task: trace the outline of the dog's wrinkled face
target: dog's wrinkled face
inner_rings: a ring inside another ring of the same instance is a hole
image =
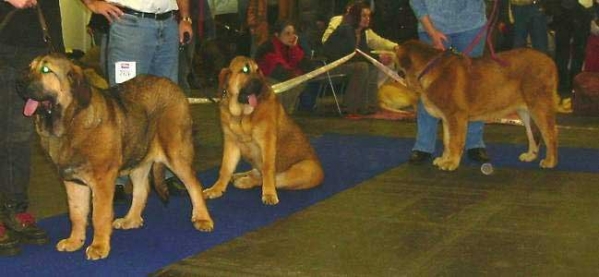
[[[65,57],[59,54],[52,54],[38,57],[31,62],[28,71],[18,83],[18,92],[26,101],[23,111],[24,116],[37,115],[36,120],[38,127],[44,129],[50,133],[56,135],[60,135],[63,130],[61,122],[67,108],[74,103],[81,107],[85,107],[89,104],[91,96],[91,92],[89,88],[85,83],[81,68],[75,65]]]
[[[226,105],[230,113],[235,116],[251,114],[264,98],[268,90],[265,80],[255,61],[246,57],[238,56],[232,60],[228,68],[222,69],[219,77],[220,89],[222,93],[222,105]]]

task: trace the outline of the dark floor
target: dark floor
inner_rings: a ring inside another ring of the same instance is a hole
[[[599,276],[599,205],[598,174],[534,170],[497,169],[493,175],[483,176],[477,168],[463,166],[453,173],[441,172],[429,165],[415,166],[404,164],[287,218],[160,270],[156,276],[429,276],[433,275],[452,276],[492,275],[507,276]],[[355,121],[338,118],[332,113],[316,114],[300,114],[295,117],[306,133],[313,137],[326,132],[349,134],[366,134],[397,137],[414,137],[416,123],[403,121],[363,120]],[[67,212],[65,194],[47,158],[36,151],[31,195],[32,211],[42,218]],[[221,157],[221,135],[215,105],[194,105],[197,170],[201,171],[219,165]],[[599,149],[599,118],[583,118],[565,115],[559,116],[560,146],[582,147]],[[503,125],[486,125],[485,142],[525,143],[524,127]]]

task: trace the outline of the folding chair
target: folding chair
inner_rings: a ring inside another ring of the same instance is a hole
[[[328,85],[333,96],[339,116],[343,116],[340,106],[339,101],[335,87],[334,82],[341,81],[342,87],[342,92],[346,84],[345,80],[346,74],[332,74],[328,71],[323,75],[319,76],[311,80],[311,82],[317,82],[319,85],[317,96],[317,106],[319,101],[319,100],[325,96],[327,89],[327,85]],[[312,61],[322,63],[322,67],[323,66],[327,65],[325,58],[312,58]]]

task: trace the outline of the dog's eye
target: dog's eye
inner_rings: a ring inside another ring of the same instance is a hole
[[[45,73],[50,73],[52,72],[48,66],[45,65],[40,68],[41,73],[47,74]]]
[[[248,74],[250,72],[250,68],[248,64],[247,64],[242,68],[242,72],[246,74]]]

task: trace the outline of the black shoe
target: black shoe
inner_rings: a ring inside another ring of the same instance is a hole
[[[408,162],[412,164],[421,164],[431,159],[432,155],[431,153],[423,152],[424,151],[413,150],[410,155],[409,160]]]
[[[20,243],[24,243],[40,245],[45,244],[49,242],[49,238],[47,232],[36,225],[35,218],[31,214],[26,212],[18,213],[13,213],[9,211],[5,216],[4,222],[5,226],[12,235],[13,233],[15,237]]]
[[[482,163],[489,162],[490,160],[485,148],[473,148],[467,150],[467,155],[471,160]]]
[[[128,203],[127,194],[126,194],[124,185],[117,184],[116,186],[115,184],[115,189],[113,201],[114,204],[124,204]]]
[[[185,185],[176,177],[174,176],[169,178],[165,179],[165,182],[168,188],[170,196],[171,195],[176,196],[188,194]]]
[[[12,256],[16,255],[20,253],[20,249],[18,244],[18,240],[11,235],[4,225],[4,224],[0,223],[0,256]]]

